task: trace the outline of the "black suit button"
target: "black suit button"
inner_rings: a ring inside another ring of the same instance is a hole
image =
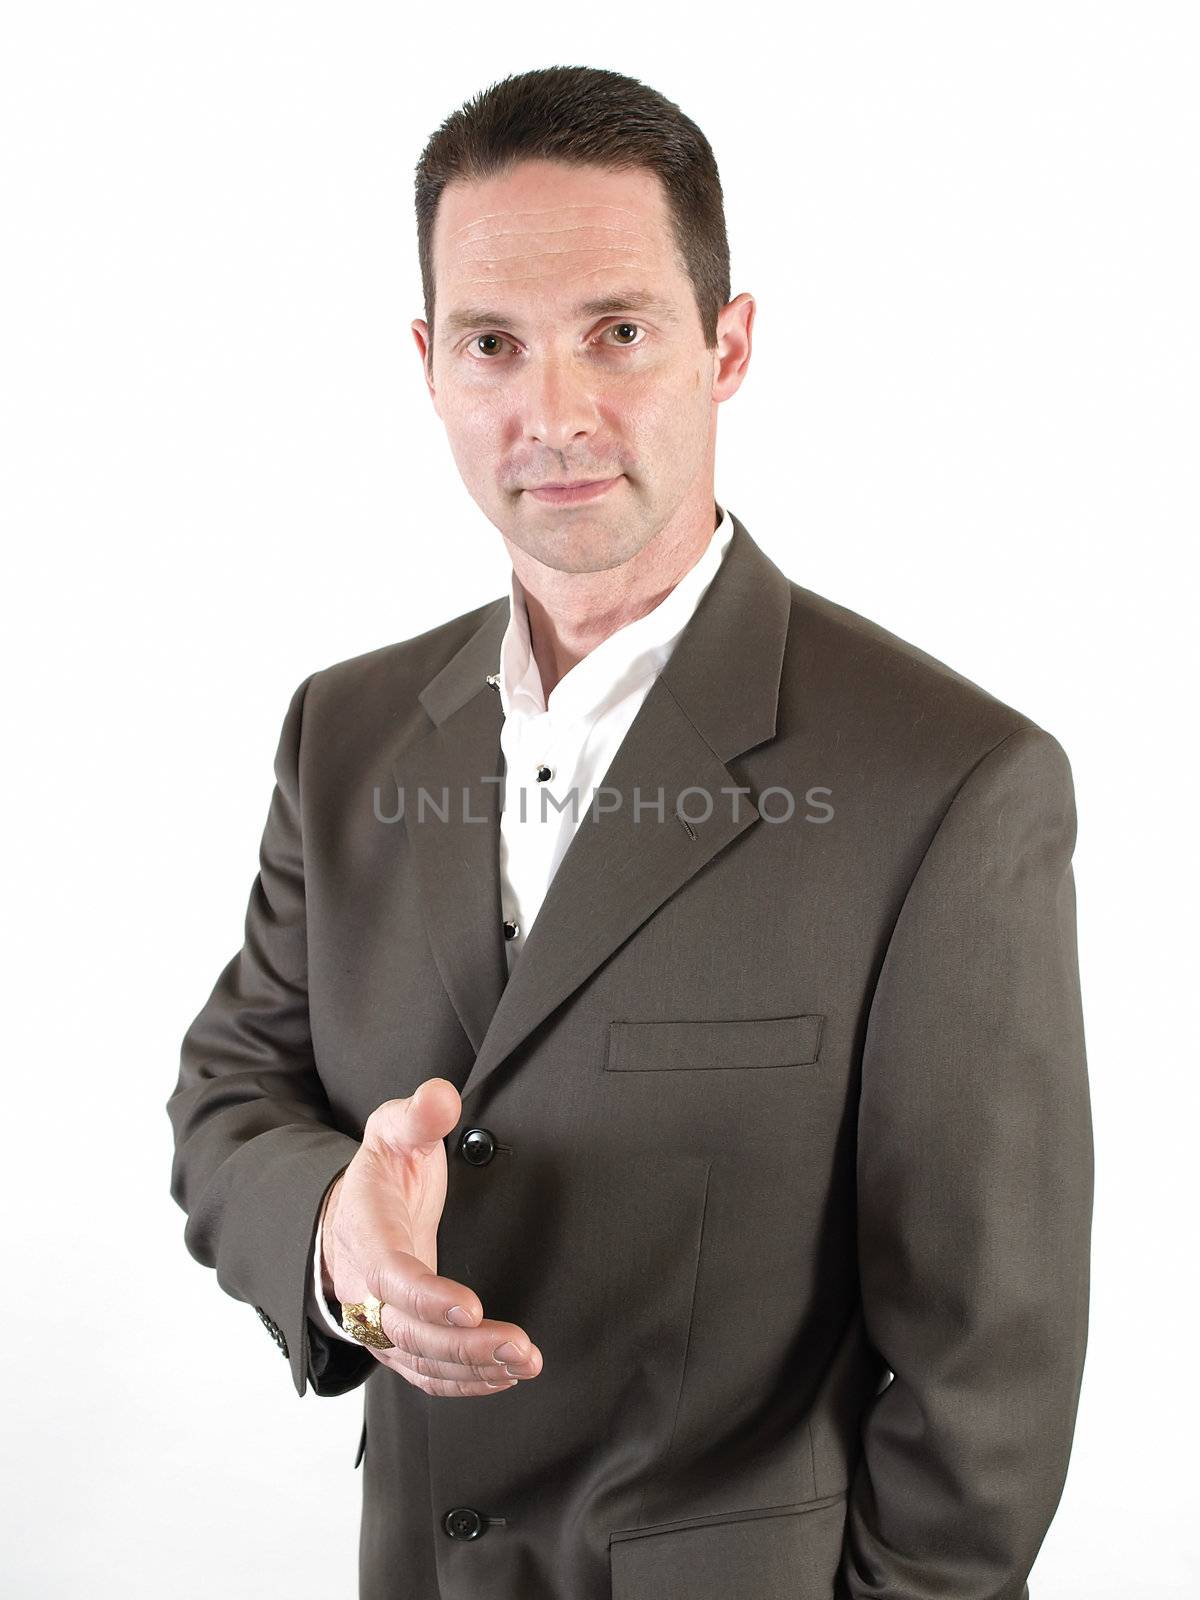
[[[479,1127],[473,1127],[464,1131],[460,1140],[459,1149],[462,1158],[471,1165],[484,1166],[493,1159],[496,1149],[496,1140],[489,1130]]]
[[[260,1306],[255,1306],[255,1311],[286,1358],[288,1352],[286,1339],[279,1327]]]
[[[513,920],[509,919],[505,919],[503,926],[504,936],[506,940],[510,940],[516,936],[519,931],[519,925]]]
[[[447,1513],[443,1520],[443,1528],[451,1539],[474,1539],[480,1537],[484,1529],[484,1521],[478,1512],[468,1507],[456,1507]]]

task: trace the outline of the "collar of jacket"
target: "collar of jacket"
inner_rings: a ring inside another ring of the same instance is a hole
[[[418,695],[432,725],[395,755],[391,767],[405,799],[405,824],[430,944],[444,984],[477,1056],[460,1092],[464,1102],[599,965],[702,866],[760,818],[752,795],[741,795],[737,815],[722,787],[741,783],[725,763],[774,737],[791,601],[790,582],[731,512],[734,530],[725,558],[649,692],[601,784],[621,796],[619,805],[595,819],[585,810],[509,978],[503,942],[499,871],[500,782],[503,772],[500,697],[486,678],[496,670],[511,603],[507,594],[489,611],[478,629]],[[422,787],[440,806],[445,793],[449,820],[441,821],[431,806],[419,821],[415,800]],[[688,827],[675,816],[676,798],[694,785],[700,792],[684,799]],[[663,789],[664,822],[650,809]],[[634,817],[635,791],[643,800],[640,821]]]

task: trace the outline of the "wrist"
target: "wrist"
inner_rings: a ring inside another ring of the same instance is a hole
[[[342,1179],[340,1174],[334,1181],[327,1194],[323,1207],[321,1221],[321,1240],[320,1267],[322,1288],[327,1300],[336,1301],[333,1277],[333,1249],[332,1224],[335,1216]]]

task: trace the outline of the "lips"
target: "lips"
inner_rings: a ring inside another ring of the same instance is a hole
[[[526,493],[545,503],[558,504],[573,504],[595,499],[610,491],[621,478],[617,477],[606,480],[592,480],[560,485],[548,484],[526,490]]]

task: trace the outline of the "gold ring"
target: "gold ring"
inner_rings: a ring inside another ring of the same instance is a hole
[[[381,1319],[382,1302],[368,1293],[363,1303],[342,1304],[342,1328],[361,1344],[378,1349],[394,1348],[394,1344],[383,1331]]]

